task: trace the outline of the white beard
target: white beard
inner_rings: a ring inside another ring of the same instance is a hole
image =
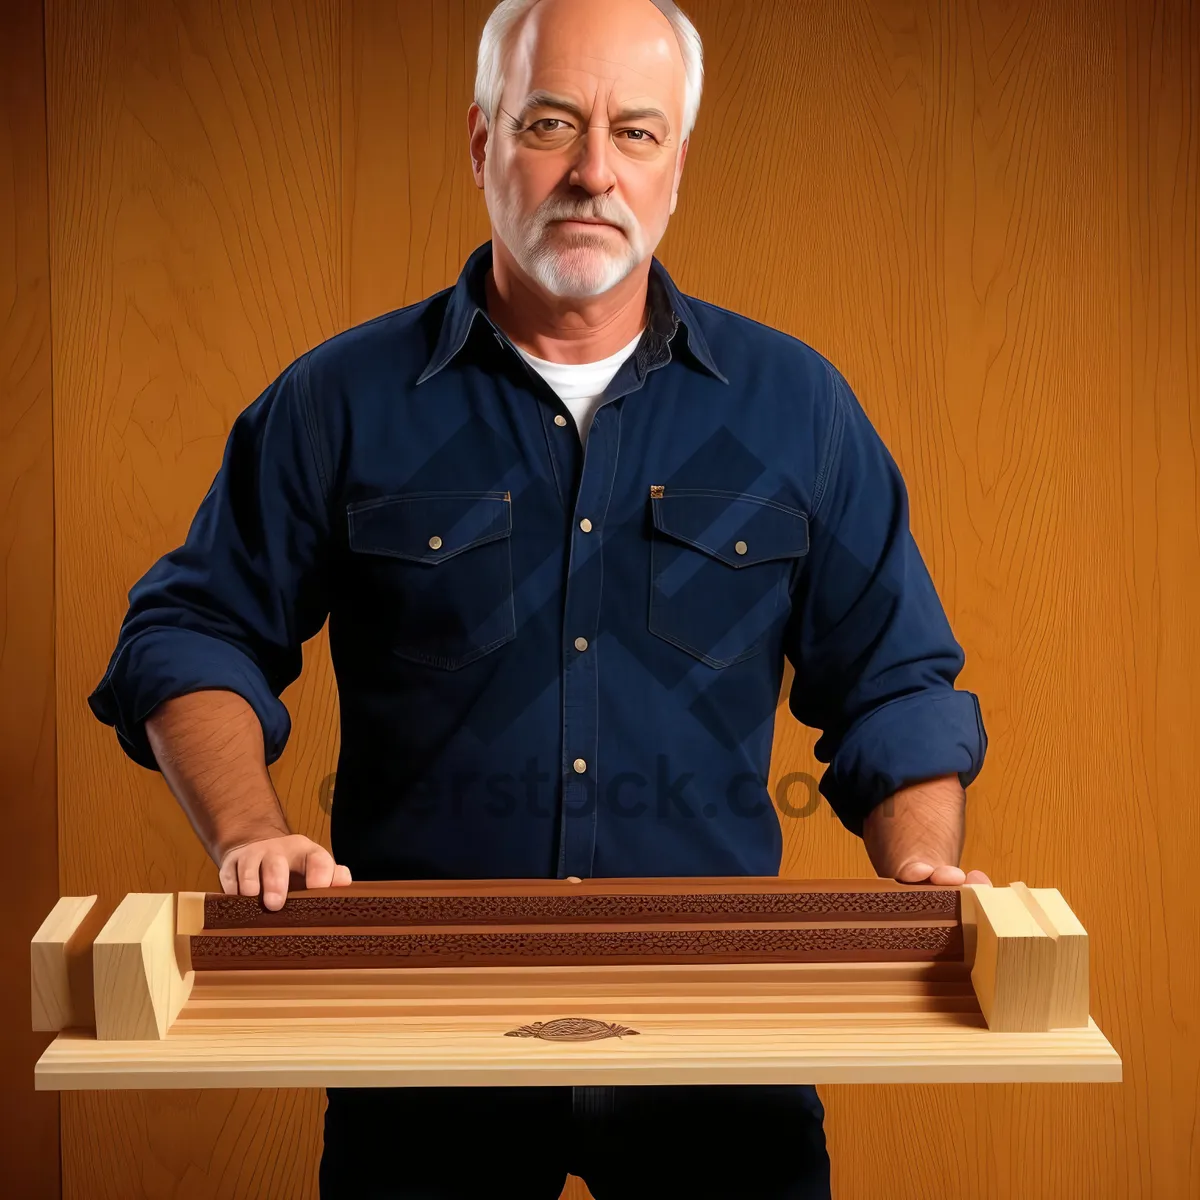
[[[606,214],[621,224],[618,232],[590,232],[551,230],[550,222],[562,215],[565,207],[559,197],[552,197],[543,205],[550,217],[540,210],[531,217],[522,218],[504,198],[493,203],[489,195],[489,209],[494,229],[523,271],[547,293],[560,298],[585,298],[605,293],[629,276],[654,249],[661,237],[661,232],[652,245],[638,221],[626,209]]]
[[[519,251],[508,243],[522,269],[549,294],[564,298],[581,298],[604,294],[631,274],[643,259],[636,243],[642,242],[639,230],[632,242],[624,233],[616,234],[601,231],[594,234],[550,230],[542,221],[536,219],[525,225]]]

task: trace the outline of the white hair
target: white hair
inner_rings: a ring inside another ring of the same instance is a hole
[[[539,0],[501,0],[490,14],[482,32],[479,45],[474,99],[491,124],[503,92],[503,56],[510,36],[519,26],[523,18]],[[699,107],[703,82],[703,48],[701,38],[694,25],[673,0],[650,0],[668,19],[675,33],[685,65],[685,98],[681,142],[688,137],[695,123]]]

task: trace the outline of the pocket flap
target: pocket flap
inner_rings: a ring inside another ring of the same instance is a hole
[[[508,536],[511,532],[511,505],[508,492],[433,492],[404,494],[357,502],[347,505],[350,550],[385,555],[417,562],[436,564],[477,545]]]
[[[773,559],[803,556],[809,551],[808,518],[803,512],[767,498],[729,491],[706,489],[679,489],[657,486],[650,491],[654,526],[661,532],[695,547],[735,568]]]

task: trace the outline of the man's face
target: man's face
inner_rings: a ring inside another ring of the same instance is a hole
[[[647,0],[543,0],[528,17],[506,57],[504,93],[489,128],[472,105],[472,159],[485,158],[482,179],[494,233],[528,277],[553,296],[580,298],[602,294],[619,283],[656,250],[672,214],[687,147],[677,137],[682,125],[685,77],[682,56],[669,21]],[[609,223],[584,225],[570,218]]]

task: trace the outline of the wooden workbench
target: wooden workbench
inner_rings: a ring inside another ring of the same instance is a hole
[[[1023,888],[912,889],[872,879],[810,882],[742,878],[706,880],[475,881],[375,884],[293,893],[281,913],[269,913],[254,899],[199,893],[131,894],[107,916],[92,898],[63,898],[32,941],[33,1027],[61,1030],[35,1067],[38,1090],[329,1086],[826,1083],[841,1082],[1113,1082],[1121,1079],[1121,1060],[1087,1013],[1087,935],[1056,890]]]

